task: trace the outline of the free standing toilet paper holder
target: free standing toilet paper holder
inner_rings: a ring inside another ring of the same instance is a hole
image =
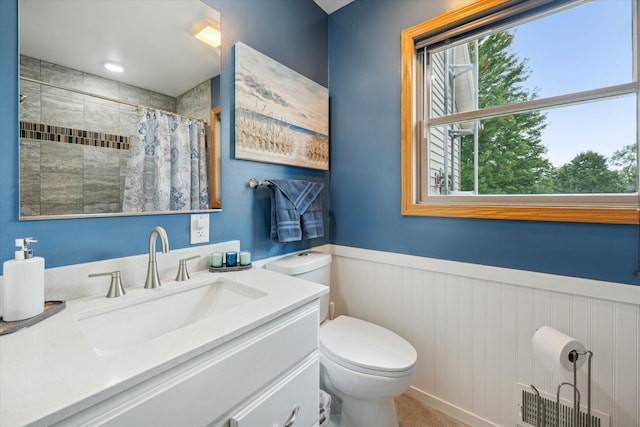
[[[536,427],[542,427],[541,420],[545,420],[544,421],[546,425],[546,408],[544,403],[539,392],[535,386],[532,383],[530,386],[534,391],[536,395]],[[540,412],[540,406],[542,406],[542,412]]]
[[[576,427],[580,426],[580,393],[577,386],[577,363],[580,356],[588,356],[587,391],[587,412],[586,427],[591,427],[591,360],[594,352],[588,350],[583,352],[572,350],[569,354],[569,360],[573,365],[573,383],[569,382],[563,382],[559,384],[557,388],[555,409],[556,415],[556,426],[560,427],[560,393],[563,386],[568,386],[573,388],[574,394],[573,423],[572,425]],[[543,427],[542,419],[546,425],[546,409],[543,400],[535,386],[531,385],[536,395],[536,427]],[[539,410],[542,406],[542,412]]]

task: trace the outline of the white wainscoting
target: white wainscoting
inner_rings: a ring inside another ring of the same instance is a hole
[[[540,390],[554,395],[558,382],[532,356],[531,337],[538,326],[549,325],[580,340],[594,353],[592,408],[611,416],[611,427],[640,427],[640,286],[627,285],[441,260],[332,245],[327,245],[317,249],[333,253],[331,298],[336,307],[336,314],[346,314],[380,324],[397,333],[412,343],[418,352],[417,374],[409,394],[471,425],[515,426],[519,424],[517,416],[516,383],[533,384]],[[582,370],[579,385],[586,403],[586,364]]]

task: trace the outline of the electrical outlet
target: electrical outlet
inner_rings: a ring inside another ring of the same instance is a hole
[[[190,224],[190,244],[205,243],[209,243],[209,214],[192,214]]]

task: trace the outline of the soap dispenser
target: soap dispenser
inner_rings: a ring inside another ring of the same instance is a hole
[[[44,311],[44,278],[45,262],[43,257],[33,257],[33,251],[27,246],[38,241],[31,238],[24,238],[15,240],[16,246],[22,249],[15,251],[15,259],[6,261],[3,265],[4,279],[2,305],[3,321],[16,321],[26,319],[38,315]]]

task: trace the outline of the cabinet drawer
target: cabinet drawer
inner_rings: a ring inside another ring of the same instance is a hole
[[[319,363],[317,353],[252,402],[230,419],[230,427],[295,427],[301,426],[308,427],[317,424],[319,409]]]

